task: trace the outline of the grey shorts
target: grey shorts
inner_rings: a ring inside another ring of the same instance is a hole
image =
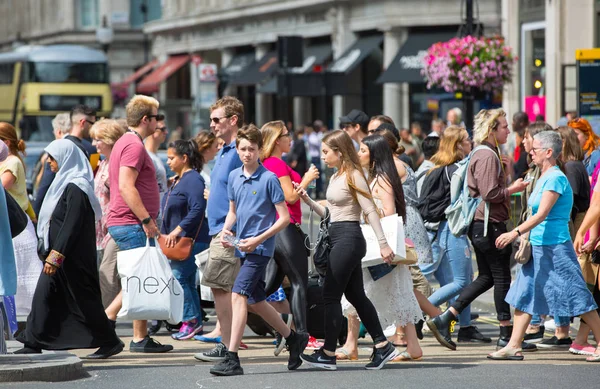
[[[209,248],[209,257],[204,269],[201,284],[210,288],[221,289],[228,292],[231,292],[236,278],[240,269],[240,259],[236,257],[234,248],[227,248],[223,247],[220,241],[221,232],[212,238]]]

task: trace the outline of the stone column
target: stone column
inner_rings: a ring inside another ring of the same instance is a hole
[[[395,122],[397,127],[408,127],[410,120],[410,112],[409,89],[407,83],[385,83],[383,86],[383,114],[391,117]],[[390,28],[384,32],[384,69],[388,68],[408,37],[408,28]]]
[[[302,127],[313,120],[312,114],[312,110],[311,99],[308,97],[293,97],[293,118],[294,130],[298,128]]]
[[[561,64],[561,35],[562,30],[561,17],[561,10],[562,0],[546,0],[545,14],[546,18],[545,43],[545,54],[546,74],[544,83],[546,99],[546,113],[545,118],[553,127],[561,116],[561,73],[562,69]]]
[[[349,25],[350,11],[348,7],[341,5],[331,9],[328,13],[328,16],[332,24],[332,41],[333,55],[334,59],[338,58],[353,44],[356,39],[356,35],[352,31]],[[346,98],[345,96],[338,95],[333,97],[333,129],[339,129],[339,117],[344,115],[347,113]]]
[[[519,0],[502,0],[501,9],[502,9],[501,28],[502,35],[505,39],[505,43],[512,48],[514,55],[519,55],[519,49],[521,45],[520,38],[519,9]],[[520,69],[520,61],[513,66],[513,82],[505,85],[503,91],[503,100],[502,104],[510,119],[517,112],[521,110],[520,91]]]
[[[255,101],[256,105],[256,124],[260,129],[260,126],[273,119],[273,114],[271,101],[271,96],[267,94],[256,93],[256,97]],[[269,52],[270,48],[270,44],[260,44],[256,45],[255,52],[255,57],[258,62],[264,55],[265,55]]]
[[[234,53],[234,49],[232,48],[224,48],[222,49],[221,50],[221,68],[223,68],[229,64],[233,57]],[[224,90],[223,95],[235,95],[236,91],[235,92],[235,87],[228,85]]]

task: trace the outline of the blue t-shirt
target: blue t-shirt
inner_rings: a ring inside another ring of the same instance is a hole
[[[235,140],[228,145],[224,145],[215,158],[216,162],[211,173],[211,186],[207,206],[207,216],[209,224],[209,233],[212,237],[217,234],[222,230],[229,208],[229,204],[227,192],[228,184],[228,179],[230,172],[243,165],[236,150],[236,143]]]
[[[587,172],[590,177],[593,173],[596,167],[596,166],[600,160],[600,150],[596,149],[589,155],[585,157],[584,162]]]
[[[531,230],[530,235],[530,243],[535,246],[560,244],[571,240],[568,224],[570,217],[573,204],[573,194],[572,189],[566,176],[556,165],[538,179],[532,194],[528,202],[532,210],[532,216],[537,213],[541,200],[544,191],[552,191],[558,193],[559,197],[547,216],[545,220]]]
[[[285,199],[282,187],[276,175],[268,170],[261,164],[251,177],[246,177],[243,171],[243,166],[230,172],[228,184],[228,199],[235,202],[236,214],[236,224],[237,238],[242,239],[258,236],[270,228],[276,222],[277,214],[274,204],[282,203]],[[275,245],[275,235],[260,244],[252,254],[271,257],[274,253]],[[243,253],[236,250],[236,257],[243,257],[248,253]]]

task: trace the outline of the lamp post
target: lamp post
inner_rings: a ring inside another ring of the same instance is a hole
[[[147,35],[146,33],[143,33],[143,37],[144,57],[144,63],[148,63],[149,61],[149,44],[148,40]],[[148,21],[148,11],[147,0],[142,0],[141,4],[140,5],[140,12],[142,13],[143,17],[143,22],[145,25]],[[143,26],[142,29],[143,31]]]
[[[96,31],[96,39],[100,44],[104,52],[107,53],[110,45],[112,43],[114,36],[113,29],[108,24],[106,14],[102,18],[102,25]]]

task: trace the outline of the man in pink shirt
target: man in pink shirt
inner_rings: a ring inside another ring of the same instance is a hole
[[[117,244],[119,250],[129,250],[145,246],[147,238],[155,238],[160,234],[156,222],[160,208],[159,190],[154,165],[144,146],[143,140],[154,133],[157,125],[158,110],[159,104],[157,100],[149,96],[135,95],[126,106],[128,130],[114,145],[109,163],[110,203],[107,221],[108,231]],[[167,352],[174,348],[170,345],[163,345],[148,336],[147,321],[138,320],[133,322],[133,339],[130,344],[130,352],[156,353]],[[116,321],[116,316],[121,307],[122,295],[120,294],[106,310],[109,319]]]

